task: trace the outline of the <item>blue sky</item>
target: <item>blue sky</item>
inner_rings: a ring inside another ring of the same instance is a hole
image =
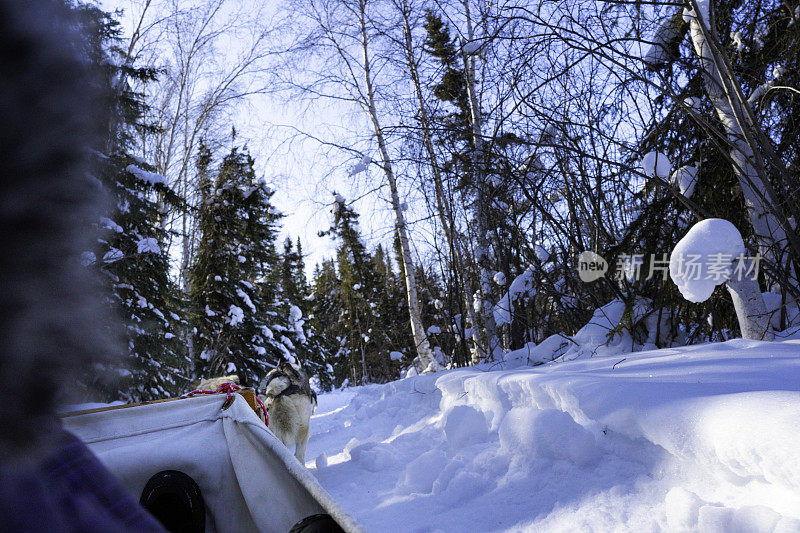
[[[257,163],[257,170],[276,191],[273,202],[284,215],[279,247],[286,235],[302,239],[308,274],[312,272],[315,264],[324,258],[333,256],[336,244],[328,237],[320,238],[317,233],[330,227],[332,193],[334,189],[349,200],[356,199],[354,206],[361,215],[361,223],[364,239],[371,247],[380,242],[391,246],[393,222],[386,191],[366,194],[376,188],[382,177],[377,167],[373,164],[369,171],[353,178],[347,175],[355,160],[338,150],[324,148],[314,141],[297,138],[295,129],[310,133],[323,139],[334,140],[342,127],[352,132],[362,130],[368,133],[369,127],[359,111],[328,104],[308,109],[301,105],[264,95],[258,95],[238,105],[230,120],[237,130],[238,139],[246,142]],[[107,10],[122,8],[127,12],[122,22],[129,35],[132,23],[127,17],[132,10],[130,6],[140,4],[142,0],[100,0],[100,5]],[[246,3],[254,0],[237,0],[233,4]],[[371,156],[377,160],[377,150],[372,150]]]

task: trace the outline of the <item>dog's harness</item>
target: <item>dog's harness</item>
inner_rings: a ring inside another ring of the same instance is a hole
[[[240,386],[230,382],[226,382],[221,384],[217,389],[211,390],[204,390],[200,389],[194,390],[182,396],[181,398],[190,398],[199,394],[215,394],[224,393],[227,395],[222,407],[224,411],[233,403],[233,393],[241,389]],[[266,407],[256,393],[255,396],[255,401],[263,413],[263,419],[266,425],[269,426],[269,415]]]

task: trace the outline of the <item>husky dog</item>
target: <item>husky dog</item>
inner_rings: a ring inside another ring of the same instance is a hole
[[[309,424],[311,415],[317,404],[316,394],[311,390],[308,377],[302,369],[287,362],[281,362],[278,366],[269,372],[258,389],[264,393],[261,397],[267,408],[269,416],[269,426],[275,436],[289,448],[295,444],[295,456],[301,463],[305,463],[305,453],[309,435]]]

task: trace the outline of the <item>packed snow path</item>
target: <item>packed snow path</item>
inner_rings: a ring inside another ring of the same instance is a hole
[[[800,341],[767,342],[736,341],[587,359],[533,368],[508,370],[479,368],[419,376],[383,385],[371,385],[320,395],[318,412],[313,419],[307,466],[334,497],[370,531],[436,532],[521,531],[607,531],[800,532]]]

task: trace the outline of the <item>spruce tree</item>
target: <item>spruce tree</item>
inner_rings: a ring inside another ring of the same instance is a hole
[[[296,306],[303,300],[305,295],[301,293],[300,280],[304,279],[305,273],[300,279],[297,271],[298,255],[294,250],[291,238],[287,236],[284,242],[284,248],[280,258],[280,266],[278,272],[278,276],[281,294],[284,306],[288,308],[293,305]]]
[[[434,140],[449,156],[441,170],[442,176],[452,184],[451,188],[466,206],[478,201],[478,184],[474,182],[473,156],[476,150],[471,123],[471,113],[463,62],[459,46],[450,35],[449,28],[440,15],[428,10],[424,26],[426,31],[425,52],[438,61],[441,74],[433,86],[433,95],[446,105],[437,113],[432,113],[431,118],[439,124]],[[528,264],[522,256],[521,251],[527,239],[519,230],[520,224],[518,205],[528,200],[519,190],[519,174],[527,175],[526,164],[518,165],[518,161],[530,161],[531,146],[512,131],[499,131],[485,142],[482,151],[484,168],[486,175],[484,187],[486,227],[486,234],[479,235],[473,230],[466,238],[471,242],[477,242],[477,237],[486,238],[488,250],[484,257],[485,267],[492,272],[501,272],[509,282],[528,268]],[[511,323],[501,327],[504,349],[511,350],[520,348],[525,344],[524,333],[529,326],[521,319],[525,314],[515,312]],[[471,295],[477,290],[478,266],[473,258],[466,257],[465,271],[453,276],[448,285],[458,285],[457,278],[462,275]],[[506,287],[493,283],[489,286],[490,294],[484,295],[492,302],[498,302],[506,294]],[[515,310],[528,302],[513,302]]]
[[[385,339],[386,345],[384,349],[388,351],[390,358],[387,379],[396,379],[401,369],[410,365],[417,357],[410,325],[404,318],[408,315],[408,306],[404,284],[403,275],[393,271],[391,255],[385,252],[383,246],[378,244],[372,257],[371,265],[375,282],[378,288],[379,297],[375,303],[375,313],[380,319],[375,326],[381,329],[381,337]],[[417,277],[419,285],[420,305],[423,310],[425,301],[422,285],[425,281]],[[397,263],[401,271],[404,266],[397,256]],[[395,242],[398,247],[400,242]]]
[[[322,388],[327,391],[329,387],[339,386],[353,379],[354,371],[351,366],[350,352],[343,324],[340,320],[342,312],[340,290],[341,286],[336,271],[335,261],[325,260],[315,267],[312,281],[308,327],[312,334],[318,337],[323,348],[319,353],[311,353],[310,358],[323,373],[319,374]]]
[[[380,382],[396,379],[399,368],[390,359],[390,353],[406,347],[408,353],[416,353],[409,326],[406,330],[408,312],[403,285],[397,284],[401,291],[400,299],[405,305],[405,315],[398,316],[392,312],[385,267],[382,260],[377,261],[367,250],[360,237],[358,227],[358,214],[337,194],[333,211],[334,216],[333,225],[325,234],[334,236],[341,241],[336,254],[336,268],[323,264],[324,285],[319,277],[315,278],[315,316],[328,315],[328,320],[335,319],[331,332],[339,344],[336,351],[338,362],[349,368],[347,378],[351,383]],[[399,343],[393,339],[399,331],[408,333],[399,335],[403,340]],[[338,285],[334,291],[323,293],[334,283]]]
[[[440,133],[436,136],[435,143],[444,148],[444,153],[449,154],[451,159],[443,161],[442,172],[451,179],[458,180],[456,189],[460,190],[469,186],[472,164],[471,153],[473,149],[470,122],[470,107],[467,93],[465,76],[461,57],[449,32],[449,28],[438,13],[428,10],[426,14],[424,26],[426,37],[424,44],[424,52],[437,59],[441,67],[441,77],[433,87],[433,94],[438,100],[450,104],[431,117],[437,125],[436,130]]]
[[[308,281],[305,269],[305,263],[303,255],[301,240],[297,236],[295,248],[294,277],[298,294],[302,297],[296,303],[306,316],[310,311],[309,300],[311,296],[311,287]]]
[[[151,172],[152,167],[130,155],[134,132],[153,128],[141,121],[145,108],[141,94],[133,91],[127,80],[146,83],[154,79],[155,70],[150,67],[138,67],[118,46],[121,30],[119,24],[110,14],[90,5],[83,5],[75,8],[89,37],[85,56],[104,71],[106,101],[111,117],[106,134],[106,142],[94,152],[95,175],[108,196],[110,212],[97,223],[106,232],[95,248],[84,255],[84,263],[98,269],[109,284],[109,304],[112,312],[121,317],[125,329],[126,355],[115,368],[88,368],[84,384],[102,392],[103,400],[143,401],[173,395],[184,389],[186,385],[187,354],[179,338],[186,324],[179,315],[181,305],[175,285],[170,278],[167,251],[168,235],[162,228],[163,206],[179,206],[180,201],[164,183],[164,178]]]
[[[333,373],[329,366],[330,350],[325,338],[327,332],[323,329],[309,327],[311,291],[306,277],[302,255],[302,247],[298,237],[295,251],[291,238],[287,237],[284,242],[284,248],[278,262],[276,271],[279,314],[278,319],[286,319],[283,325],[289,333],[294,335],[292,342],[294,357],[305,369],[309,376],[312,386],[322,390],[330,390],[333,384]]]
[[[282,358],[294,360],[296,332],[289,330],[279,313],[278,288],[270,281],[277,262],[275,247],[276,225],[281,216],[270,203],[273,193],[263,181],[256,179],[253,160],[247,151],[234,148],[223,159],[213,181],[209,178],[201,181],[201,205],[198,217],[199,243],[189,274],[189,298],[192,307],[195,332],[193,339],[195,376],[208,377],[236,373],[243,384],[254,385]],[[199,175],[209,177],[210,153],[204,148],[197,161]]]
[[[181,392],[187,385],[188,357],[180,336],[187,324],[179,315],[181,306],[176,285],[169,277],[169,263],[166,249],[168,236],[160,224],[159,197],[173,198],[169,190],[140,164],[122,167],[132,159],[123,155],[116,155],[97,163],[103,171],[98,173],[106,188],[116,200],[116,208],[110,217],[101,219],[100,224],[106,231],[105,238],[100,240],[94,256],[87,254],[86,264],[94,260],[111,285],[110,303],[126,325],[127,357],[123,358],[121,367],[112,370],[121,378],[105,387],[107,400],[143,401],[172,396]]]

